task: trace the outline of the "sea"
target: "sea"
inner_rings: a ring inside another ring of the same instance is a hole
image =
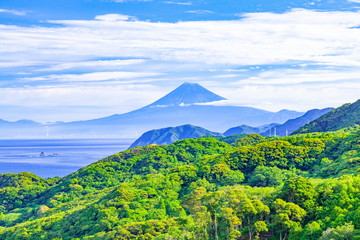
[[[44,178],[55,177],[62,177],[76,171],[81,168],[115,153],[122,151],[128,148],[135,139],[44,139],[38,140],[30,139],[0,140],[0,173],[11,173],[30,172]]]

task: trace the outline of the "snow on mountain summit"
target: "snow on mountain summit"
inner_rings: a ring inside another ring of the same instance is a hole
[[[174,90],[168,94],[151,104],[146,107],[181,106],[191,105],[197,103],[206,103],[223,100],[227,100],[226,99],[208,90],[200,85],[196,83],[191,83],[185,82]]]

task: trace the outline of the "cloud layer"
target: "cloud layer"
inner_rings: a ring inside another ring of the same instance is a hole
[[[52,98],[50,92],[61,92],[69,87],[77,90],[77,97],[66,97],[91,106],[91,102],[85,100],[90,96],[84,93],[90,88],[94,96],[103,96],[104,91],[110,91],[106,86],[120,85],[134,87],[142,97],[140,102],[133,92],[125,89],[115,102],[120,106],[130,104],[125,107],[119,107],[119,112],[129,110],[146,101],[145,96],[149,99],[155,99],[185,81],[199,82],[239,104],[274,110],[284,107],[292,109],[304,110],[314,107],[333,106],[358,99],[360,75],[360,12],[319,12],[301,9],[294,9],[289,12],[281,14],[271,13],[250,13],[241,15],[238,20],[228,21],[203,21],[168,23],[140,21],[133,17],[119,14],[109,14],[96,16],[93,20],[71,20],[51,21],[47,27],[41,26],[22,27],[14,25],[0,25],[0,53],[2,57],[0,63],[2,92],[6,90],[7,105],[22,105],[28,97],[34,102],[52,102],[52,105],[63,105],[61,98]],[[148,88],[141,89],[144,83],[152,85],[154,92],[148,92]],[[113,100],[101,101],[102,106],[112,106]],[[39,88],[50,94],[35,94]],[[85,82],[90,85],[80,84]]]
[[[128,21],[132,17],[115,14],[110,14],[98,16],[94,20],[88,21],[75,20],[51,21],[60,26],[52,27],[24,27],[0,25],[3,36],[0,41],[2,47],[0,53],[4,55],[7,61],[20,58],[32,61],[38,60],[54,62],[104,57],[149,58],[154,60],[181,61],[214,64],[252,65],[261,64],[277,64],[292,61],[313,62],[318,64],[355,66],[359,66],[360,43],[359,35],[360,17],[359,12],[317,12],[298,9],[284,14],[264,13],[243,14],[243,19],[236,21],[212,21],[196,22],[160,23],[136,21]]]
[[[26,12],[22,11],[13,10],[5,9],[0,9],[0,13],[5,13],[21,16],[26,15]]]

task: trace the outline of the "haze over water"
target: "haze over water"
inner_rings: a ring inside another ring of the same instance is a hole
[[[9,173],[30,172],[42,177],[52,177],[59,176],[61,177],[76,171],[81,168],[110,155],[119,152],[128,148],[134,139],[49,139],[44,140],[0,140],[0,173]],[[42,151],[44,156],[41,156]]]

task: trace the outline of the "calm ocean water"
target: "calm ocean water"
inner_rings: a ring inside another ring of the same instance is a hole
[[[45,140],[0,140],[0,173],[9,173],[30,172],[42,177],[64,176],[105,157],[123,150],[127,149],[135,139],[61,139],[51,140],[47,139]]]

